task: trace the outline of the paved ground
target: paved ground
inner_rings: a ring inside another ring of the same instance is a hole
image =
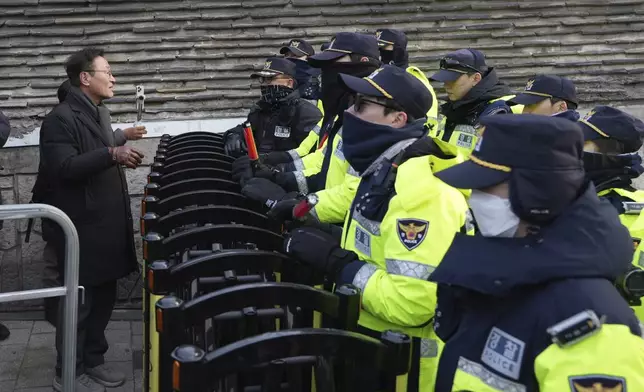
[[[55,361],[55,337],[53,328],[46,321],[2,321],[11,330],[11,336],[7,340],[0,342],[0,392],[51,392]],[[114,321],[109,324],[106,334],[111,347],[106,356],[106,361],[120,368],[127,376],[127,382],[121,387],[107,390],[111,392],[141,392],[141,370],[134,370],[141,368],[140,364],[133,361],[133,356],[136,351],[138,359],[142,343],[142,322]]]

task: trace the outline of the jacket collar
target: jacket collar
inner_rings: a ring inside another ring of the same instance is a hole
[[[593,186],[589,185],[585,192],[560,216],[548,226],[543,227],[538,234],[524,238],[490,238],[457,234],[447,253],[430,278],[431,281],[461,287],[489,295],[505,296],[515,289],[561,279],[593,277],[613,280],[624,273],[630,265],[634,248],[629,232],[620,222],[616,211],[608,202],[600,201]]]
[[[72,110],[80,115],[78,117],[85,126],[108,147],[112,144],[107,139],[100,125],[100,118],[98,108],[78,87],[72,86],[65,98],[65,102],[69,104]]]

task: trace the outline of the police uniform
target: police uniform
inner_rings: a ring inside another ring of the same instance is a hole
[[[444,182],[458,188],[484,189],[503,182],[509,182],[511,211],[531,228],[525,237],[506,238],[457,235],[448,251],[429,279],[438,285],[438,302],[434,326],[436,333],[445,343],[437,374],[436,389],[440,391],[557,391],[644,390],[644,341],[636,318],[613,284],[614,279],[628,269],[632,255],[631,238],[611,206],[600,201],[593,186],[585,181],[582,160],[583,137],[579,125],[569,120],[527,114],[519,116],[493,116],[481,120],[485,132],[470,160],[436,174]]]
[[[256,144],[259,152],[263,154],[275,151],[287,151],[298,147],[311,131],[316,127],[322,116],[319,110],[312,104],[301,98],[298,91],[284,86],[261,86],[262,97],[250,111],[247,121],[251,123]],[[250,78],[269,78],[281,75],[296,76],[296,67],[294,63],[284,58],[273,57],[267,59],[262,69],[252,74]],[[242,148],[238,148],[240,142],[243,146],[243,124],[227,131],[224,136],[227,152],[232,155],[239,156],[243,155]]]
[[[405,33],[399,30],[385,28],[376,30],[376,39],[377,37],[380,53],[380,57],[383,64],[395,65],[401,68],[405,69],[409,66],[408,61],[408,56],[407,47],[408,41]],[[390,51],[384,48],[390,45],[394,46]]]
[[[584,133],[584,137],[586,141],[612,140],[620,143],[622,147],[621,151],[616,151],[612,154],[602,154],[590,152],[584,152],[584,160],[588,179],[594,182],[598,194],[601,198],[609,201],[618,211],[622,224],[628,228],[632,236],[636,249],[633,260],[633,265],[640,268],[644,268],[644,259],[642,239],[644,239],[644,216],[641,203],[644,203],[644,191],[635,189],[632,182],[644,172],[644,168],[641,164],[642,160],[638,153],[644,137],[644,122],[618,109],[602,105],[596,107],[578,122]],[[644,307],[640,305],[633,307],[640,321],[644,322]]]
[[[456,80],[462,75],[477,72],[481,74],[482,80],[475,86],[462,98],[456,102],[449,101],[441,106],[441,118],[440,125],[436,130],[434,135],[453,145],[467,156],[476,144],[478,136],[477,130],[479,119],[489,115],[511,113],[521,113],[523,107],[519,105],[510,107],[506,101],[514,97],[509,87],[500,81],[494,68],[487,66],[483,53],[474,49],[463,49],[450,53],[440,61],[440,70],[429,78],[431,80],[445,83]]]
[[[429,92],[420,81],[397,67],[385,66],[366,79],[342,75],[342,82],[351,90],[366,96],[386,97],[394,100],[418,120],[396,129],[360,120],[349,112],[345,113],[345,155],[349,162],[360,171],[358,189],[345,220],[341,242],[315,228],[296,229],[286,243],[286,253],[336,277],[336,284],[352,283],[362,291],[362,309],[359,321],[363,333],[374,336],[386,329],[401,330],[415,338],[412,370],[409,377],[408,391],[433,391],[433,381],[441,344],[433,332],[431,325],[436,300],[434,284],[427,281],[429,275],[442,258],[456,232],[466,229],[468,209],[464,196],[457,190],[448,186],[433,176],[433,168],[457,158],[446,154],[427,136],[423,116],[433,101]],[[371,139],[364,138],[369,133],[373,135]]]
[[[566,111],[555,114],[555,116],[568,119],[572,121],[576,121],[580,118],[579,113],[575,110],[578,104],[578,100],[576,94],[576,88],[573,82],[566,78],[555,75],[548,75],[542,74],[530,79],[526,84],[524,90],[515,97],[509,100],[510,103],[516,105],[530,105],[537,104],[547,99],[558,99],[566,101],[569,107]]]

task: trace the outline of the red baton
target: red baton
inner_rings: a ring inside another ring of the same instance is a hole
[[[244,126],[244,136],[246,144],[248,148],[248,155],[251,161],[258,161],[259,157],[254,138],[250,122],[247,122]]]

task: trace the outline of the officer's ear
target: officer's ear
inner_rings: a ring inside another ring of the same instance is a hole
[[[290,88],[294,88],[295,84],[295,83],[294,79],[290,78],[289,78],[286,85]]]
[[[471,76],[471,79],[473,83],[473,85],[477,85],[482,79],[482,77],[481,73],[477,73],[479,72],[475,73]]]
[[[392,125],[393,128],[401,128],[407,125],[408,117],[408,115],[404,112],[395,112],[395,116]]]
[[[566,101],[562,100],[557,103],[557,111],[560,112],[564,112],[568,110],[568,107]]]

